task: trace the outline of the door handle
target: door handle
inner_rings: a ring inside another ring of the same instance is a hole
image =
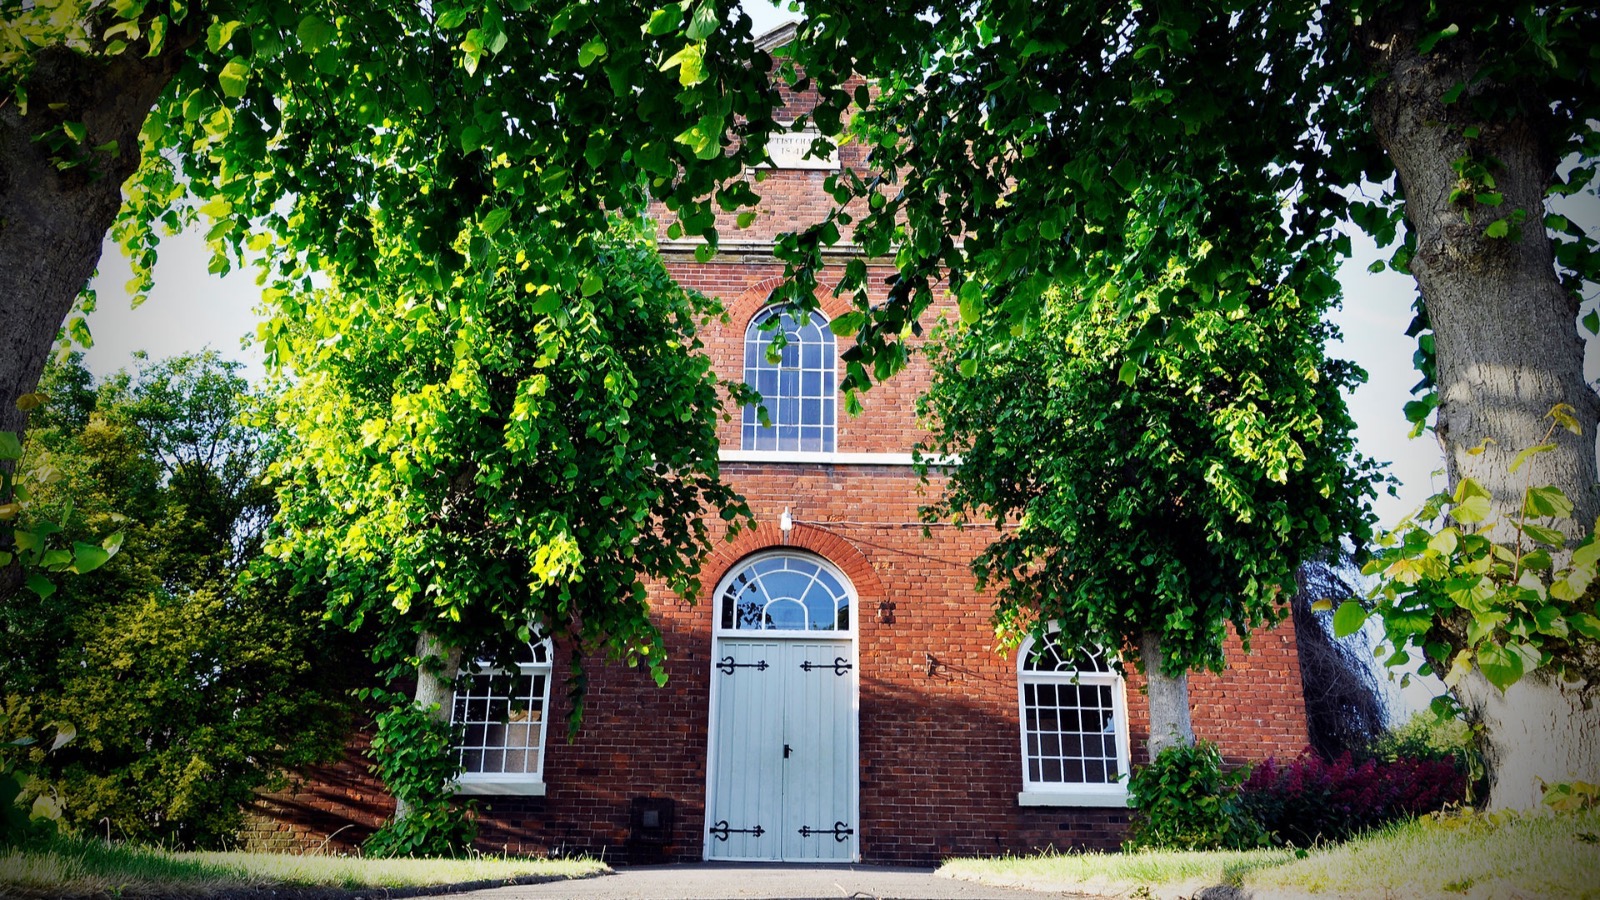
[[[784,743],[783,750],[783,758],[788,759],[792,753],[792,749],[790,745]]]

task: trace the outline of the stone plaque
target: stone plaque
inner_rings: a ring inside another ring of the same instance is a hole
[[[773,162],[773,168],[785,169],[837,170],[840,168],[837,147],[823,158],[806,155],[817,136],[816,132],[808,130],[803,132],[776,134],[772,136],[767,147],[768,153]]]

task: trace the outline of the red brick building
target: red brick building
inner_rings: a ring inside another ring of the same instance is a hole
[[[668,685],[657,689],[647,672],[594,662],[582,731],[565,741],[566,700],[549,673],[565,668],[561,647],[531,652],[512,699],[487,694],[487,679],[471,679],[456,700],[455,718],[466,726],[464,793],[477,794],[482,849],[515,853],[604,852],[607,859],[747,859],[927,863],[945,855],[1076,847],[1113,849],[1125,834],[1125,773],[1141,761],[1149,725],[1136,674],[1124,680],[1093,651],[1060,639],[1042,652],[996,652],[988,598],[976,593],[967,564],[990,538],[984,529],[937,527],[925,538],[917,508],[937,494],[938,482],[924,488],[909,463],[918,432],[913,403],[930,378],[925,360],[914,355],[908,371],[865,394],[860,416],[846,416],[837,400],[837,358],[848,342],[834,342],[825,320],[845,311],[844,302],[825,294],[809,323],[782,321],[790,342],[778,364],[766,361],[768,299],[783,270],[770,253],[775,235],[815,221],[828,211],[822,181],[841,165],[863,167],[860,148],[848,145],[833,159],[804,158],[810,141],[800,138],[772,153],[776,166],[755,188],[764,200],[753,225],[737,232],[726,222],[721,252],[709,262],[695,262],[693,242],[661,240],[661,252],[679,283],[723,300],[730,319],[702,337],[721,377],[747,380],[764,393],[774,426],[760,428],[749,409],[721,429],[723,476],[746,497],[761,524],[718,550],[704,568],[702,601],[693,607],[662,591],[652,599],[670,659]],[[1255,637],[1250,656],[1232,646],[1226,675],[1191,677],[1194,728],[1236,759],[1296,755],[1308,741],[1294,636],[1288,627]],[[247,838],[256,845],[353,847],[388,816],[391,805],[363,765],[357,744],[346,763],[261,800]],[[804,113],[806,98],[790,96],[790,117]]]

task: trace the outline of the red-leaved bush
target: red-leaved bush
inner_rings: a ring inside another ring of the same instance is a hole
[[[1373,759],[1357,762],[1346,752],[1330,762],[1308,750],[1291,762],[1281,763],[1271,758],[1258,765],[1240,788],[1239,804],[1281,842],[1303,847],[1321,841],[1342,841],[1361,831],[1438,810],[1448,803],[1464,799],[1467,780],[1449,760],[1401,759],[1389,762]]]

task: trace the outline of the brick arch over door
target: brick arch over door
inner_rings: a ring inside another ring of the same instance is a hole
[[[764,523],[742,533],[731,543],[721,545],[708,559],[700,579],[700,596],[710,598],[714,609],[716,588],[726,574],[747,557],[761,551],[787,549],[813,553],[840,569],[849,580],[856,593],[857,611],[853,614],[859,617],[860,610],[874,608],[886,598],[886,592],[869,560],[849,541],[822,528],[796,523],[785,542],[781,529],[774,523]]]

